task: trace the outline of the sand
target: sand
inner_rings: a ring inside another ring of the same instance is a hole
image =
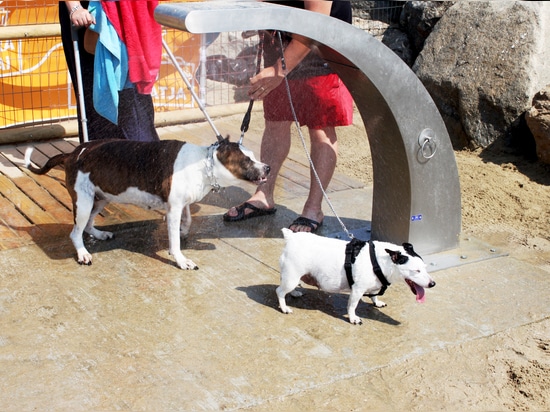
[[[498,410],[550,410],[550,318],[543,321],[495,334],[488,339],[469,342],[451,350],[443,351],[426,359],[420,358],[412,360],[402,367],[379,372],[384,386],[394,385],[400,389],[391,395],[396,410],[418,410],[426,407],[425,399],[446,399],[444,410],[495,410],[495,405],[499,405]],[[550,273],[550,165],[526,160],[500,143],[488,149],[475,151],[456,151],[462,198],[462,224],[464,233],[508,251],[511,257],[536,265]],[[354,125],[339,131],[339,159],[338,170],[372,185],[372,164],[362,128]],[[520,297],[529,305],[529,295]],[[376,386],[378,382],[374,379],[369,384]],[[440,409],[434,404],[433,410]]]

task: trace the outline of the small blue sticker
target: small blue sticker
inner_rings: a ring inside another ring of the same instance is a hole
[[[411,217],[411,221],[421,221],[422,219],[422,214],[417,214],[419,215],[412,215]]]

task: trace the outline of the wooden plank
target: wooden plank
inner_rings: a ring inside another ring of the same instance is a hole
[[[48,176],[53,179],[54,179],[64,186],[65,178],[65,172],[61,166],[52,169],[45,175],[40,176]],[[34,150],[31,157],[31,161],[36,165],[40,167],[44,165],[49,159],[49,157],[39,150]],[[23,156],[26,149],[24,146],[16,146],[15,149],[17,151],[9,150],[4,150],[4,155],[10,159],[10,160],[18,158],[18,156]],[[27,174],[31,173],[26,168],[22,166],[22,170]],[[32,174],[37,180],[39,175]],[[54,153],[56,154],[61,153],[55,149]],[[47,151],[53,151],[49,147]]]
[[[187,140],[182,136],[182,128],[178,126],[168,126],[157,129],[157,131],[161,140],[179,140],[183,141]]]
[[[347,190],[353,188],[360,188],[365,187],[365,184],[358,180],[337,172],[335,171],[328,189],[328,191],[338,191]],[[309,179],[309,162],[304,153],[304,157],[289,155],[286,161],[288,165],[289,169],[293,169],[297,173],[301,174]]]
[[[111,225],[125,222],[129,222],[133,221],[132,216],[130,215],[122,208],[118,204],[110,203],[103,210],[100,215],[105,219],[103,224],[107,225]],[[96,223],[99,225],[99,219]]]
[[[242,119],[239,122],[237,127],[235,127],[236,123],[234,120],[228,119],[219,119],[215,124],[223,138],[230,134],[230,140],[234,142],[239,140],[241,135],[241,130],[240,130]],[[258,159],[260,155],[260,147],[261,143],[262,135],[248,129],[243,140],[243,145],[250,150],[252,150]]]
[[[311,183],[309,167],[296,162],[288,158],[283,165],[279,174],[284,177],[294,182],[299,185],[309,189]],[[327,193],[350,189],[348,185],[333,177],[327,189]],[[318,184],[315,180],[312,184]]]
[[[16,238],[18,239],[4,239],[0,240],[0,250],[7,250],[14,249],[33,243],[30,241],[26,241],[20,238]]]
[[[0,219],[0,242],[9,241],[14,241],[20,240],[22,239],[19,233],[13,228],[9,225],[1,218]]]
[[[7,199],[14,204],[18,211],[26,217],[30,221],[35,224],[43,224],[56,223],[56,220],[51,215],[40,208],[28,197],[8,178],[4,175],[0,175],[0,193]]]
[[[52,143],[48,142],[46,143],[40,143],[36,145],[32,155],[31,160],[39,166],[43,166],[50,158],[54,156],[62,153]],[[58,166],[48,171],[47,175],[61,183],[63,186],[65,183],[65,172],[62,166]],[[18,151],[24,152],[24,148],[17,146]]]
[[[205,136],[205,134],[199,131],[201,129],[191,128],[180,128],[180,131],[174,131],[173,136],[171,136],[172,139],[179,140],[187,142],[198,145],[206,146],[212,144],[215,140],[214,141],[209,138]]]
[[[309,174],[307,176],[301,173],[295,168],[289,167],[286,161],[281,168],[279,174],[279,178],[283,177],[287,179],[304,188],[309,190],[310,181]]]
[[[6,176],[11,179],[20,177],[24,176],[24,173],[15,165],[4,156],[2,152],[0,152],[0,172]]]
[[[337,181],[341,183],[345,188],[341,190],[345,190],[352,189],[357,189],[366,187],[366,184],[359,180],[358,179],[347,176],[341,173],[336,173],[336,171],[333,177],[333,181]]]
[[[56,199],[46,190],[37,184],[36,181],[25,175],[23,177],[12,179],[12,182],[36,204],[42,209],[48,212],[57,222],[70,224],[73,223],[73,215],[71,210],[66,207]]]
[[[70,153],[74,151],[75,147],[72,142],[64,140],[55,140],[57,141],[52,141],[52,145],[58,150],[63,153]]]
[[[117,204],[118,207],[122,209],[130,216],[133,221],[138,221],[155,220],[163,218],[165,213],[166,212],[152,209],[145,209],[135,205],[129,204]]]
[[[16,210],[13,204],[7,199],[1,196],[0,197],[0,219],[3,225],[6,229],[2,230],[4,234],[7,234],[9,229],[17,234],[17,236],[26,241],[32,240],[31,231],[33,224]]]
[[[19,164],[23,167],[25,153],[27,148],[24,146],[15,146],[11,148],[4,148],[2,151],[6,157],[11,156],[10,160],[14,163]],[[37,150],[33,150],[31,156],[31,160],[34,165],[41,167],[50,159],[41,152]]]
[[[159,218],[158,212],[145,210],[132,205],[111,205],[96,218],[96,224],[101,225],[140,220],[150,220]],[[56,184],[55,181],[44,181],[44,175],[36,175],[26,171],[37,181],[42,180],[41,184],[48,188],[49,191],[56,191],[55,198],[62,199],[61,203],[65,205],[67,209],[72,210],[72,202],[64,186],[62,190],[59,184]],[[59,146],[56,142],[51,142],[52,148],[45,144],[40,148],[48,153],[54,155],[61,149],[71,149],[72,145],[68,146],[69,143],[66,142]],[[43,153],[37,152],[38,161],[45,161],[46,157]],[[58,169],[53,169],[47,174],[52,174],[57,170],[57,174],[64,176],[64,172]],[[72,212],[70,221],[72,222]],[[21,150],[22,146],[17,148]]]
[[[17,145],[12,148],[4,149],[2,151],[4,155],[11,161],[22,169],[26,169],[24,163],[24,159],[26,147]],[[34,149],[31,155],[31,161],[35,166],[41,167],[46,164],[50,157],[46,155],[42,152],[36,148]],[[51,170],[61,170],[62,166],[58,168]]]
[[[293,181],[283,177],[280,177],[276,183],[274,195],[277,203],[283,203],[281,199],[290,198],[303,197],[308,195],[308,188],[298,185]]]
[[[72,201],[69,194],[64,185],[64,171],[57,169],[57,173],[61,178],[51,177],[49,173],[45,175],[38,175],[31,172],[23,166],[20,170],[26,175],[47,191],[62,205],[68,210],[72,210]],[[16,147],[12,149],[3,149],[3,155],[10,161],[14,161],[20,153]],[[40,156],[44,156],[41,153]]]
[[[44,154],[48,159],[51,158],[56,155],[62,153],[62,152],[55,147],[51,142],[43,142],[35,145],[34,148]]]
[[[134,205],[109,203],[105,208],[101,214],[105,218],[101,224],[99,220],[95,220],[98,225],[111,225],[131,222],[155,220],[161,219],[163,215],[161,212],[153,210],[147,210]]]
[[[68,193],[64,185],[64,171],[55,168],[46,175],[37,175],[29,171],[24,165],[24,153],[25,147],[21,146],[9,147],[1,149],[0,162],[0,171],[14,181],[25,176],[37,182],[37,185],[43,187],[46,192],[50,193],[54,199],[58,200],[62,207],[59,213],[66,213],[67,210],[72,210],[72,202]],[[44,155],[36,151],[38,157],[43,164],[47,159]],[[51,211],[50,206],[55,205],[49,202],[42,205],[43,209]],[[60,206],[56,205],[55,210]],[[33,155],[33,161],[36,159]]]

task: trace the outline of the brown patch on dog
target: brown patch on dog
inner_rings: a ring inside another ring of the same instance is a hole
[[[92,183],[97,184],[103,192],[115,195],[122,193],[130,187],[136,187],[140,190],[160,197],[165,203],[168,199],[175,161],[178,154],[185,142],[174,140],[169,140],[154,142],[144,142],[120,140],[103,140],[83,144],[76,148],[65,161],[68,187],[74,187],[77,172],[89,173]]]
[[[217,158],[224,166],[228,170],[237,178],[253,182],[259,180],[263,177],[261,171],[254,167],[255,162],[243,153],[238,143],[230,142],[228,137],[220,142],[217,152]]]
[[[319,288],[319,285],[317,281],[314,277],[309,274],[307,274],[301,277],[301,281],[311,286],[313,286]]]

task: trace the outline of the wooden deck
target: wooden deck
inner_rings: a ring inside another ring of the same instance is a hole
[[[54,168],[46,175],[35,175],[24,167],[24,153],[27,145],[0,146],[0,250],[14,248],[49,238],[68,235],[73,222],[72,203],[65,186],[65,175],[62,169]],[[95,222],[99,225],[109,225],[125,222],[130,222],[163,218],[159,212],[146,210],[131,205],[109,204]],[[72,151],[78,144],[77,138],[35,144],[32,159],[38,165],[42,165],[51,157],[60,153]]]
[[[35,175],[24,167],[24,153],[28,144],[0,145],[0,250],[10,249],[69,235],[73,223],[72,206],[70,197],[65,186],[65,174],[61,168],[54,168],[45,175]],[[306,195],[309,187],[309,167],[304,153],[292,153],[281,172],[276,195],[281,199]],[[162,219],[164,212],[145,210],[132,205],[109,204],[96,220],[97,226],[106,226]],[[159,128],[160,139],[178,139],[201,145],[208,145],[214,142],[213,132],[206,122],[179,126]],[[33,162],[40,166],[53,156],[60,153],[72,151],[79,143],[76,137],[33,144],[35,149],[32,156]],[[362,184],[345,176],[338,175],[333,178],[329,191],[337,191],[360,187]],[[245,146],[259,154],[261,129],[253,130],[252,124],[246,136]],[[222,120],[215,122],[221,130],[239,131],[240,116]]]

